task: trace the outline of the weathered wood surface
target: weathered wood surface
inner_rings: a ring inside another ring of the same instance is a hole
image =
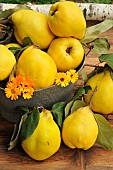
[[[81,150],[77,150],[77,149],[73,150],[62,144],[61,147],[57,153],[52,156],[48,159],[44,161],[39,162],[32,159],[24,152],[20,145],[16,146],[13,150],[9,151],[7,149],[13,130],[14,123],[8,122],[8,121],[1,117],[0,118],[0,170],[28,170],[36,169],[39,170],[45,170],[43,169],[50,170],[98,170],[102,169],[103,170],[113,170],[113,150],[111,151],[105,150],[105,149],[101,147],[96,145],[94,146],[90,149],[86,151]],[[92,64],[98,63],[98,57],[95,53],[90,53],[86,59],[86,63],[94,63]],[[111,45],[110,52],[113,52],[113,28],[102,35],[108,35],[108,39]],[[92,68],[90,67],[85,67],[86,71],[90,72]],[[82,85],[82,81],[80,80],[79,80],[77,85],[75,88],[81,85]],[[113,124],[112,115],[110,122],[112,126]],[[87,24],[94,24],[94,20],[93,22],[88,21],[90,22]]]

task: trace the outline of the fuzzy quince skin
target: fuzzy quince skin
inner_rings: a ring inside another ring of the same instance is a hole
[[[46,15],[40,12],[35,11],[31,10],[22,10],[24,9],[16,11],[12,14],[11,18],[14,25],[14,34],[19,44],[20,43],[22,46],[23,42],[22,42],[25,37],[29,37],[32,40],[33,44],[38,45],[40,49],[45,49],[49,46],[50,42],[54,39],[55,36],[51,31],[48,25],[47,19],[48,21],[48,19]]]
[[[49,11],[48,23],[50,28],[54,34],[60,37],[67,37],[72,36],[78,39],[82,39],[84,37],[86,28],[86,22],[82,11],[78,5],[76,3],[68,1],[64,1],[60,2],[57,2],[51,6],[50,10]]]

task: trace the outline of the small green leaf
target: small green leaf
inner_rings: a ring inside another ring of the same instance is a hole
[[[112,27],[113,27],[113,20],[104,20],[104,21],[100,23],[93,26],[87,28],[86,31],[85,36],[81,41],[81,43],[86,44],[91,42],[98,38],[99,34],[100,34],[108,30]]]
[[[110,44],[106,38],[97,38],[93,43],[92,41],[93,47],[92,51],[96,52],[96,53],[100,54],[107,53],[105,52],[109,51],[110,47]]]
[[[85,93],[86,95],[90,89],[91,91],[92,89],[90,85],[89,85],[85,86],[84,85]]]
[[[34,131],[38,125],[40,114],[39,109],[38,108],[34,108],[33,110],[28,116],[25,121],[22,125],[22,127],[20,133],[20,140],[21,142],[26,139],[30,136],[31,136]]]
[[[81,107],[86,106],[85,102],[81,100],[75,100],[71,108],[71,112],[69,113],[72,113],[77,110],[77,109]]]
[[[84,68],[83,67],[81,71],[82,79],[86,82],[88,78],[88,77],[86,72]]]
[[[68,103],[67,104],[65,108],[65,119],[70,113],[70,111],[74,101],[73,100]]]
[[[99,57],[99,61],[102,62],[106,62],[113,70],[113,53],[109,54],[103,54],[100,56]]]
[[[33,44],[30,38],[31,37],[25,37],[22,42],[23,43],[23,47],[24,46],[32,45]]]
[[[85,90],[84,87],[79,87],[75,92],[75,94],[72,99],[72,100],[76,100],[77,98],[83,94],[85,94]]]
[[[109,123],[102,115],[98,114],[94,114],[96,120],[98,125],[99,131],[96,142],[97,143],[101,145],[107,149],[109,150],[113,149],[113,130],[110,124]]]
[[[59,103],[55,103],[52,107],[52,109],[53,115],[56,121],[60,128],[61,126],[62,128],[63,118],[64,108],[66,104],[65,102],[57,102]]]
[[[12,16],[12,14],[14,11],[14,9],[7,9],[9,10],[5,10],[0,13],[0,21],[7,19],[11,14]]]
[[[72,100],[75,100],[79,97],[84,94],[87,94],[88,90],[91,90],[91,86],[87,85],[89,86],[80,87],[75,91],[75,95],[73,96]]]

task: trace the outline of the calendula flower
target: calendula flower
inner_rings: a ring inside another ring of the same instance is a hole
[[[21,95],[21,94],[20,90],[15,86],[16,85],[10,82],[6,85],[5,91],[6,95],[7,98],[11,98],[11,100],[16,100],[19,98],[17,97]]]
[[[67,74],[63,72],[59,72],[59,74],[58,72],[55,78],[55,84],[57,85],[61,85],[61,87],[65,87],[69,85],[70,79],[70,78]]]
[[[28,80],[24,77],[20,75],[19,75],[15,77],[12,77],[10,81],[11,82],[8,82],[5,89],[5,93],[7,98],[11,98],[11,100],[15,100],[18,99],[18,96],[21,96],[21,94],[24,99],[30,99],[32,96],[34,91],[33,87],[33,83],[32,81],[28,79]]]
[[[71,69],[65,73],[70,77],[70,81],[73,83],[75,83],[78,79],[78,72],[75,71],[77,70]]]
[[[31,87],[27,88],[24,88],[22,92],[22,95],[24,99],[28,99],[32,98],[32,96],[34,91],[35,90]]]

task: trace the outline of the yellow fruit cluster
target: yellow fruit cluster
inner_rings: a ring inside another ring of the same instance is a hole
[[[3,47],[3,44],[0,48],[0,54],[1,52],[3,57],[0,59],[9,63],[8,66],[12,65],[9,69],[7,66],[7,63],[3,62],[0,66],[0,76],[1,74],[0,80],[6,79],[10,74],[16,62],[17,67],[16,71],[16,75],[21,75],[32,80],[34,84],[34,90],[45,88],[54,84],[57,72],[65,72],[71,69],[77,69],[81,63],[83,59],[84,55],[84,50],[79,40],[84,37],[85,33],[86,26],[86,22],[84,18],[83,13],[76,3],[68,1],[64,1],[62,2],[58,2],[52,5],[47,16],[45,14],[33,10],[23,9],[18,10],[11,15],[11,19],[14,27],[14,35],[17,41],[16,43],[7,44],[7,45]],[[17,62],[16,61],[14,56],[15,52],[13,49],[13,55],[8,48],[13,47],[23,48],[24,42],[25,37],[29,37],[32,42],[32,45],[22,51]],[[9,54],[13,56],[12,59],[7,57]],[[15,60],[15,62],[12,61]]]
[[[22,147],[27,154],[32,158],[36,160],[44,160],[48,158],[54,154],[59,150],[61,143],[61,138],[65,144],[70,148],[73,149],[77,148],[86,150],[92,147],[94,144],[97,138],[98,132],[98,126],[96,121],[95,120],[93,113],[89,107],[90,106],[86,106],[78,109],[72,113],[64,120],[62,129],[60,130],[58,126],[55,122],[53,118],[52,114],[49,110],[43,109],[40,115],[39,123],[38,124],[34,131],[29,137],[22,141]]]

